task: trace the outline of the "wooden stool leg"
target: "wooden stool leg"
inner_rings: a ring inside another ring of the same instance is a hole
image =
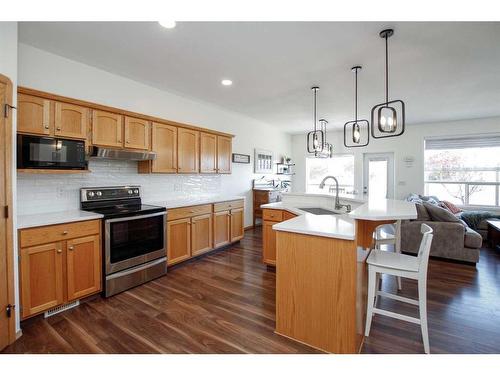
[[[426,280],[421,278],[418,282],[418,288],[419,310],[420,320],[422,336],[423,338],[424,350],[426,354],[430,354],[429,340],[428,335],[427,313],[426,302],[427,298],[426,297]]]
[[[370,329],[372,320],[375,298],[376,278],[376,273],[371,266],[369,266],[368,285],[367,309],[365,329],[365,336],[369,336]]]

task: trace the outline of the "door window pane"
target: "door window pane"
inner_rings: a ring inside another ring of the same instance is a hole
[[[387,198],[388,166],[387,160],[369,160],[369,182],[368,189],[370,198]]]

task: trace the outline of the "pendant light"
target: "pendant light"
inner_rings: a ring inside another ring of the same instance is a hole
[[[355,147],[363,147],[368,145],[369,143],[370,132],[368,120],[358,120],[358,71],[363,68],[360,66],[355,66],[350,69],[355,75],[355,112],[354,121],[349,121],[344,124],[344,146],[348,148]]]
[[[321,119],[319,120],[320,126],[320,130],[323,132],[324,136],[324,141],[323,145],[322,150],[315,153],[315,157],[320,158],[331,158],[333,154],[333,145],[327,142],[327,127],[328,121],[325,119]]]
[[[315,86],[311,88],[313,95],[313,130],[307,134],[307,152],[310,154],[314,154],[315,156],[323,151],[325,140],[325,134],[321,128],[318,129],[317,112],[317,92],[319,91],[319,87]]]
[[[379,33],[381,38],[385,39],[385,102],[374,106],[371,112],[371,131],[373,138],[383,138],[399,136],[403,134],[405,130],[405,103],[401,100],[395,100],[389,101],[389,82],[388,59],[388,38],[394,34],[394,29],[385,29]]]

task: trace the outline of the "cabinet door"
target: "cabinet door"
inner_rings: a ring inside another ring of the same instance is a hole
[[[158,123],[152,123],[152,150],[157,153],[157,158],[152,161],[152,172],[157,173],[177,173],[177,127]]]
[[[124,125],[125,144],[123,145],[127,148],[145,150],[149,149],[149,133],[150,125],[149,121],[144,120],[126,116],[125,118]]]
[[[212,134],[202,132],[200,135],[200,173],[217,173],[217,136]]]
[[[87,130],[90,118],[89,115],[89,109],[84,107],[60,102],[55,102],[55,134],[56,136],[86,139],[87,135]]]
[[[270,265],[276,265],[276,234],[272,227],[277,222],[264,221],[263,224],[263,262]]]
[[[231,174],[231,166],[232,144],[232,139],[228,137],[221,136],[217,136],[217,169],[218,173],[225,174]]]
[[[172,265],[191,257],[191,219],[188,218],[170,221],[167,222],[167,239],[168,243],[167,254],[167,265]]]
[[[57,242],[43,245],[30,247],[21,249],[20,271],[21,283],[22,319],[54,307],[63,303],[63,269],[62,242]]]
[[[17,131],[24,133],[44,135],[50,135],[50,100],[23,94],[18,94],[17,105]]]
[[[285,221],[296,217],[298,216],[294,214],[287,211],[283,211],[283,221]]]
[[[178,173],[198,173],[199,169],[199,132],[193,130],[182,128],[178,128]]]
[[[244,212],[243,208],[240,208],[236,209],[232,209],[230,214],[231,220],[231,242],[233,242],[241,240],[244,236]]]
[[[230,243],[230,211],[222,211],[214,213],[214,248],[220,247]]]
[[[67,242],[67,295],[69,301],[77,299],[97,292],[101,290],[101,256],[100,239],[99,235],[85,237],[69,240]]]
[[[95,110],[94,109],[92,119],[92,141],[93,145],[117,147],[122,147],[123,143],[123,116],[113,113]]]
[[[213,234],[212,213],[204,215],[197,216],[192,218],[191,226],[192,238],[192,256],[197,255],[208,251],[213,249]]]

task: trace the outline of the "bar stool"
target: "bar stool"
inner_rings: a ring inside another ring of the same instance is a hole
[[[426,298],[428,260],[433,236],[433,232],[432,228],[425,224],[421,224],[421,231],[423,235],[420,245],[417,257],[402,254],[383,251],[376,249],[372,250],[367,259],[368,269],[368,290],[367,311],[365,331],[365,336],[369,336],[373,314],[378,314],[402,320],[420,325],[423,339],[425,353],[430,354],[428,334]],[[379,274],[387,274],[411,279],[418,280],[418,300],[415,300],[378,290],[377,289]],[[376,307],[376,296],[386,297],[406,303],[419,306],[419,319],[382,309]]]
[[[381,250],[381,245],[393,245],[395,253],[401,253],[401,220],[397,220],[394,224],[386,224],[380,225],[376,227],[373,235],[374,241],[375,249]],[[397,285],[398,291],[402,289],[401,277],[397,277]],[[377,290],[381,287],[377,284]]]

